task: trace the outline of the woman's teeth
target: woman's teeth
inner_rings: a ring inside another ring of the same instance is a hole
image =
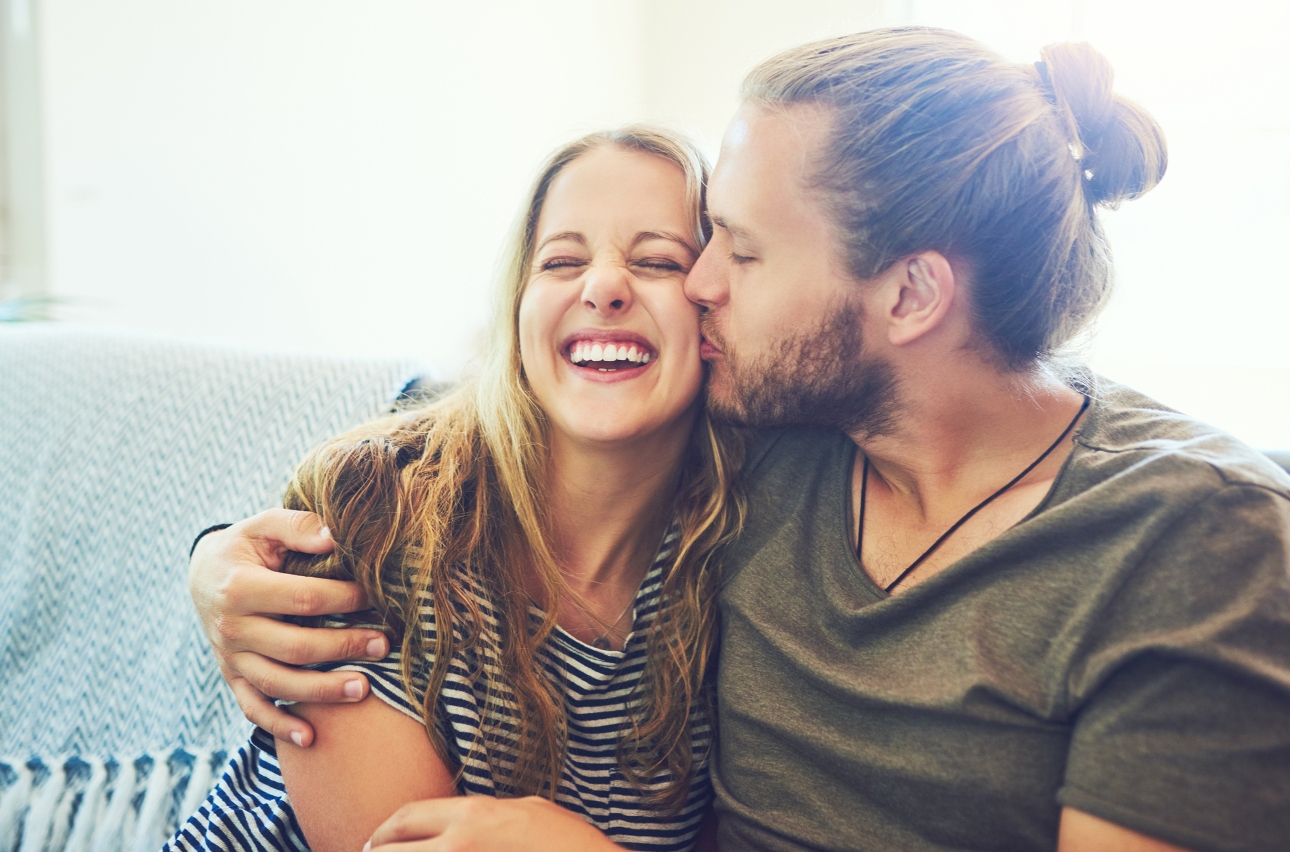
[[[633,344],[575,343],[571,348],[569,358],[575,365],[583,365],[593,362],[606,363],[600,369],[604,371],[629,364],[647,365],[651,359],[651,354]]]

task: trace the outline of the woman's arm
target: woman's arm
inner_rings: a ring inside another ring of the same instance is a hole
[[[306,749],[278,740],[276,746],[289,800],[313,852],[359,852],[374,830],[403,806],[413,801],[456,796],[453,776],[435,750],[422,724],[372,695],[355,704],[297,704],[291,710],[312,725],[315,735],[313,746]]]

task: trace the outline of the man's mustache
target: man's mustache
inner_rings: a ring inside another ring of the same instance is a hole
[[[724,353],[726,349],[725,343],[720,333],[716,327],[716,319],[709,314],[703,314],[700,318],[700,330],[703,337],[705,339],[719,350]]]

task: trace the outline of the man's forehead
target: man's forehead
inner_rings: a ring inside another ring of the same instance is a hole
[[[756,202],[771,203],[786,193],[797,194],[807,191],[813,181],[818,156],[832,122],[831,113],[822,107],[810,104],[768,107],[746,103],[739,109],[727,129],[720,155],[711,179],[709,197],[714,217],[734,217],[737,209]],[[728,205],[735,209],[723,209]]]

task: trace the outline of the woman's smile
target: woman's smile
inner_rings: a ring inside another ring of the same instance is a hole
[[[615,382],[629,380],[642,376],[650,365],[658,363],[657,347],[642,335],[619,329],[586,329],[576,332],[559,348],[570,367],[583,379],[602,382]]]

